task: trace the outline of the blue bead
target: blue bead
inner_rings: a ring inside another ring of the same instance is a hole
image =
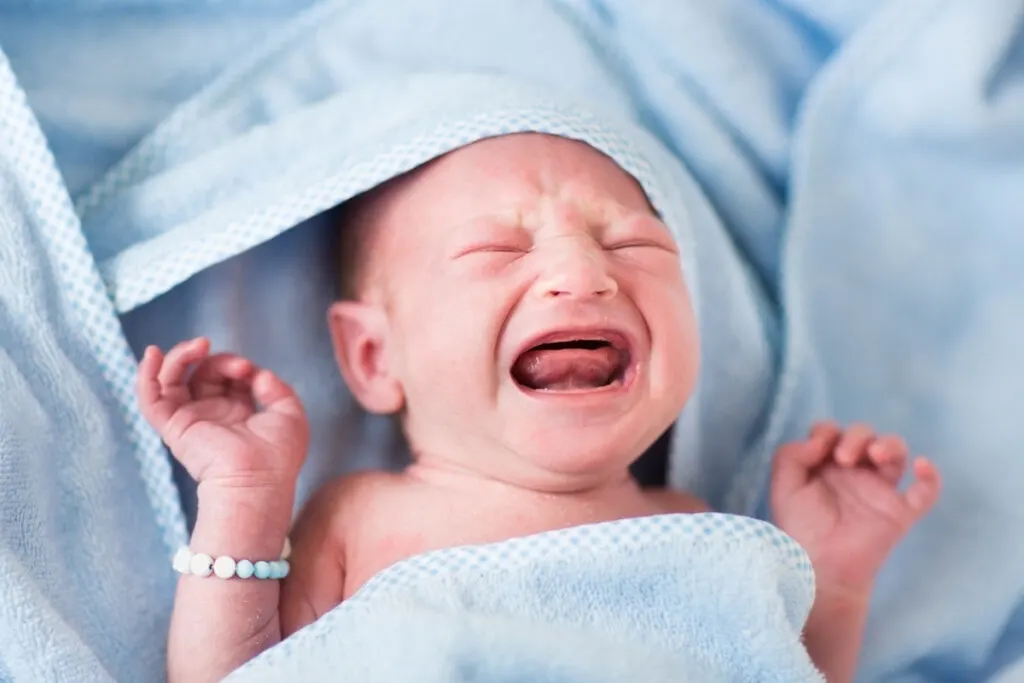
[[[236,575],[240,578],[247,579],[253,576],[255,568],[251,561],[243,559],[239,561],[236,566]]]
[[[290,571],[290,562],[286,560],[281,560],[282,571],[281,572],[281,577],[282,579],[287,577]]]
[[[254,573],[257,579],[267,579],[270,574],[270,566],[268,562],[264,561],[257,561],[254,565]]]

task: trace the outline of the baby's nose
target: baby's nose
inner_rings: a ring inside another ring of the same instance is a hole
[[[611,298],[618,292],[618,284],[609,271],[606,255],[603,250],[590,239],[582,237],[563,237],[553,239],[546,247],[543,270],[538,278],[536,292],[544,298],[584,299],[593,298]]]

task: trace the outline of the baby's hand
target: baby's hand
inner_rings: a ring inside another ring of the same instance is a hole
[[[812,429],[808,440],[784,445],[776,456],[771,487],[772,510],[777,524],[808,551],[821,588],[856,594],[870,591],[875,576],[889,553],[911,527],[929,511],[939,497],[940,479],[937,470],[927,459],[919,458],[913,462],[914,481],[903,491],[897,488],[908,463],[908,448],[901,438],[893,436],[876,437],[870,428],[857,424],[844,432],[833,423],[820,423]]]
[[[165,356],[155,347],[147,347],[138,369],[137,392],[143,414],[160,435],[175,457],[197,482],[213,482],[233,488],[293,486],[306,454],[309,437],[308,421],[300,401],[292,389],[270,371],[258,368],[245,358],[229,354],[209,355],[210,345],[206,338],[199,338],[176,345]]]

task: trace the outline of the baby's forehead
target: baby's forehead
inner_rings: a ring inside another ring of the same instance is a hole
[[[556,136],[528,133],[489,138],[461,147],[382,184],[347,203],[343,230],[348,230],[349,254],[358,254],[359,264],[350,262],[350,268],[372,274],[410,254],[442,249],[446,234],[452,234],[476,219],[512,217],[529,207],[538,197],[571,194],[582,201],[616,206],[628,211],[654,213],[640,184],[608,156],[586,143]]]
[[[438,225],[451,225],[472,216],[517,209],[541,196],[556,196],[572,193],[585,200],[613,203],[637,211],[650,211],[650,203],[638,182],[609,157],[586,143],[550,135],[527,133],[485,139],[450,152],[385,185],[379,195],[383,215],[397,215],[403,224],[413,220]]]

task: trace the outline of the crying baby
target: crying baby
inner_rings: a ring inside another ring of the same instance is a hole
[[[169,672],[171,681],[215,681],[344,601],[378,572],[409,556],[452,546],[491,543],[555,529],[632,517],[708,511],[704,502],[684,492],[642,489],[627,469],[677,418],[694,389],[699,360],[698,333],[677,244],[636,181],[608,157],[582,142],[540,134],[515,134],[483,140],[455,150],[346,204],[339,251],[342,295],[327,314],[337,362],[352,395],[369,411],[399,416],[414,462],[402,472],[367,471],[329,483],[312,497],[291,529],[296,481],[306,454],[309,428],[302,404],[290,387],[270,371],[233,354],[211,354],[208,341],[195,338],[164,353],[151,346],[140,363],[138,391],[143,413],[198,484],[198,515],[177,593],[169,642]],[[927,460],[908,461],[907,447],[898,436],[877,436],[864,424],[842,429],[828,422],[816,425],[806,439],[779,448],[770,487],[773,521],[806,549],[815,571],[818,592],[803,637],[812,660],[831,682],[853,677],[874,577],[891,550],[939,497],[939,474]],[[290,564],[230,558],[277,559],[290,533]],[[907,488],[897,486],[908,467],[916,476]],[[247,581],[258,565],[266,581]]]

